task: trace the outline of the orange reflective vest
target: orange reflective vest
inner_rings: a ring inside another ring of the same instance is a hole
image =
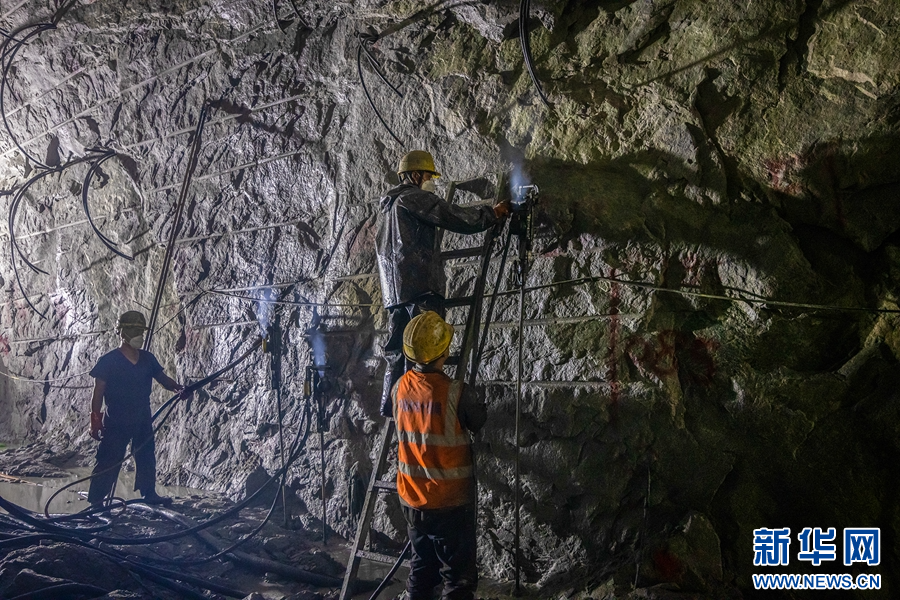
[[[416,509],[434,509],[456,507],[473,502],[475,498],[475,482],[469,435],[462,429],[457,412],[460,397],[461,385],[442,372],[419,372],[411,369],[398,381],[393,390],[394,413],[399,441],[397,487],[401,502]]]

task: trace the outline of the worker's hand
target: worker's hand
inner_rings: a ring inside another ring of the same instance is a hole
[[[178,395],[179,400],[189,399],[192,395],[192,391],[187,391],[187,389],[184,385],[177,384],[174,390]]]
[[[494,205],[493,209],[495,214],[498,219],[502,219],[506,217],[510,212],[510,201],[505,201]]]
[[[90,436],[99,442],[102,438],[102,433],[104,429],[103,422],[103,416],[101,412],[92,411],[90,417]]]

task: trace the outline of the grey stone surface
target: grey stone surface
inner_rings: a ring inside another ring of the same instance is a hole
[[[91,380],[84,374],[114,342],[116,313],[151,304],[200,106],[214,100],[167,283],[154,350],[175,379],[191,382],[224,365],[259,336],[261,319],[280,322],[285,433],[290,441],[316,415],[301,385],[317,326],[330,369],[325,438],[328,524],[345,537],[354,531],[347,496],[349,473],[368,469],[380,421],[377,412],[385,324],[373,258],[377,202],[401,153],[415,147],[434,151],[446,183],[517,168],[541,188],[535,253],[526,308],[522,531],[526,581],[548,588],[584,576],[584,590],[628,584],[639,561],[644,585],[679,582],[692,593],[751,586],[753,528],[878,525],[888,540],[898,536],[896,372],[900,346],[896,313],[826,310],[768,302],[721,300],[723,295],[806,305],[896,310],[900,276],[898,12],[891,0],[717,3],[691,1],[534,2],[530,24],[535,67],[554,108],[543,107],[524,67],[519,46],[516,1],[455,3],[418,14],[419,2],[294,2],[278,2],[280,30],[270,1],[236,0],[215,4],[183,0],[134,3],[82,2],[19,50],[3,97],[11,131],[29,153],[50,164],[64,164],[99,146],[118,152],[91,181],[90,208],[102,232],[136,259],[117,258],[91,233],[79,201],[87,164],[74,165],[28,189],[15,224],[23,254],[50,274],[35,274],[8,252],[0,256],[0,371],[0,389],[0,438],[34,445],[35,460],[48,453],[89,463],[95,447],[86,432]],[[243,495],[249,477],[275,472],[280,460],[276,404],[267,357],[260,354],[179,406],[157,437],[162,481]],[[478,437],[482,572],[496,578],[511,578],[516,300],[501,297],[481,374],[491,421]],[[297,518],[321,526],[318,436],[313,432],[288,478]],[[384,84],[363,57],[364,79],[379,110],[402,144],[388,136],[365,98],[357,77],[357,32],[383,32],[372,50],[402,98]],[[11,192],[38,171],[5,134],[0,143],[0,186]],[[30,5],[0,12],[5,29],[50,18],[49,6]],[[375,521],[382,535],[402,538],[402,517],[390,504]],[[885,598],[896,592],[898,549],[884,545]],[[451,295],[471,286],[473,261],[450,264]],[[18,290],[10,261],[16,260],[27,295],[49,319],[38,319]],[[652,565],[652,549],[667,549],[685,570]],[[269,300],[328,305],[250,303],[274,283]],[[632,282],[551,283],[595,276]],[[468,241],[447,235],[450,248]]]

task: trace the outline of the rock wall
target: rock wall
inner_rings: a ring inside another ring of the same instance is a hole
[[[525,310],[525,381],[522,452],[525,579],[544,587],[628,585],[637,576],[641,586],[670,581],[691,592],[751,587],[754,528],[878,526],[882,533],[884,597],[896,592],[900,494],[892,470],[898,459],[898,284],[900,280],[900,96],[900,12],[891,0],[755,0],[748,3],[653,0],[535,1],[529,23],[536,72],[553,106],[540,102],[521,57],[517,2],[416,3],[231,0],[213,4],[182,1],[77,2],[12,55],[2,96],[9,129],[0,150],[3,207],[9,209],[27,178],[54,169],[21,195],[14,228],[23,256],[0,256],[1,437],[49,448],[51,458],[93,455],[86,429],[91,380],[84,374],[116,341],[112,329],[118,312],[152,304],[201,106],[212,102],[166,285],[154,349],[169,372],[182,381],[196,380],[227,363],[276,321],[288,442],[314,412],[301,383],[320,341],[328,364],[326,466],[329,523],[344,536],[354,531],[348,492],[372,465],[385,323],[372,253],[379,194],[393,182],[396,160],[409,148],[433,151],[447,182],[510,171],[540,186],[535,249]],[[260,354],[177,408],[157,438],[162,481],[239,494],[279,465],[278,417],[269,356]],[[481,375],[491,422],[478,437],[482,572],[497,578],[511,578],[517,303],[501,297]],[[320,517],[317,437],[313,435],[290,476],[298,512],[311,524]],[[80,203],[94,148],[116,151],[89,180],[89,208],[100,230],[134,260],[117,257],[94,236]],[[50,21],[54,8],[39,1],[4,8],[3,27]],[[467,291],[475,272],[474,261],[452,263],[449,294]],[[391,506],[380,509],[377,528],[390,538],[403,537],[402,518]],[[370,47],[393,91],[359,50],[359,34],[380,35]],[[375,106],[399,142],[381,125],[358,80],[360,68]],[[788,572],[845,571],[794,562]],[[491,193],[459,192],[459,202],[480,201]],[[449,247],[468,243],[448,234]]]

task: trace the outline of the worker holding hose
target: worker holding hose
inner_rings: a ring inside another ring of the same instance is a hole
[[[166,375],[156,357],[148,351],[141,350],[147,328],[144,315],[137,311],[127,311],[119,317],[116,330],[122,340],[120,346],[101,357],[89,373],[95,380],[91,405],[90,436],[100,441],[88,495],[88,500],[92,506],[99,506],[109,493],[118,477],[119,468],[130,442],[136,466],[135,489],[140,491],[144,502],[155,504],[170,504],[172,499],[159,496],[156,491],[156,462],[150,402],[150,393],[154,379],[167,390],[181,393],[185,388]],[[106,406],[105,418],[101,411],[104,401]]]
[[[407,153],[401,160],[398,169],[401,184],[390,190],[380,201],[381,213],[377,236],[377,255],[383,303],[388,312],[388,338],[383,348],[386,363],[380,411],[383,416],[392,417],[390,392],[394,384],[407,369],[402,350],[402,339],[405,326],[422,311],[432,310],[442,315],[446,280],[443,267],[435,252],[435,234],[438,227],[461,234],[472,234],[487,230],[509,213],[508,201],[492,206],[463,207],[451,204],[435,194],[435,181],[439,176],[432,155],[425,151],[418,150]]]
[[[399,379],[391,393],[399,443],[398,452],[397,487],[412,549],[407,589],[407,600],[430,600],[435,587],[443,580],[442,600],[472,600],[477,587],[478,577],[476,562],[476,486],[473,457],[469,432],[475,433],[484,425],[487,417],[486,407],[463,386],[462,382],[453,380],[443,372],[454,329],[436,313],[429,310],[413,318],[403,332],[403,351],[416,365]]]

